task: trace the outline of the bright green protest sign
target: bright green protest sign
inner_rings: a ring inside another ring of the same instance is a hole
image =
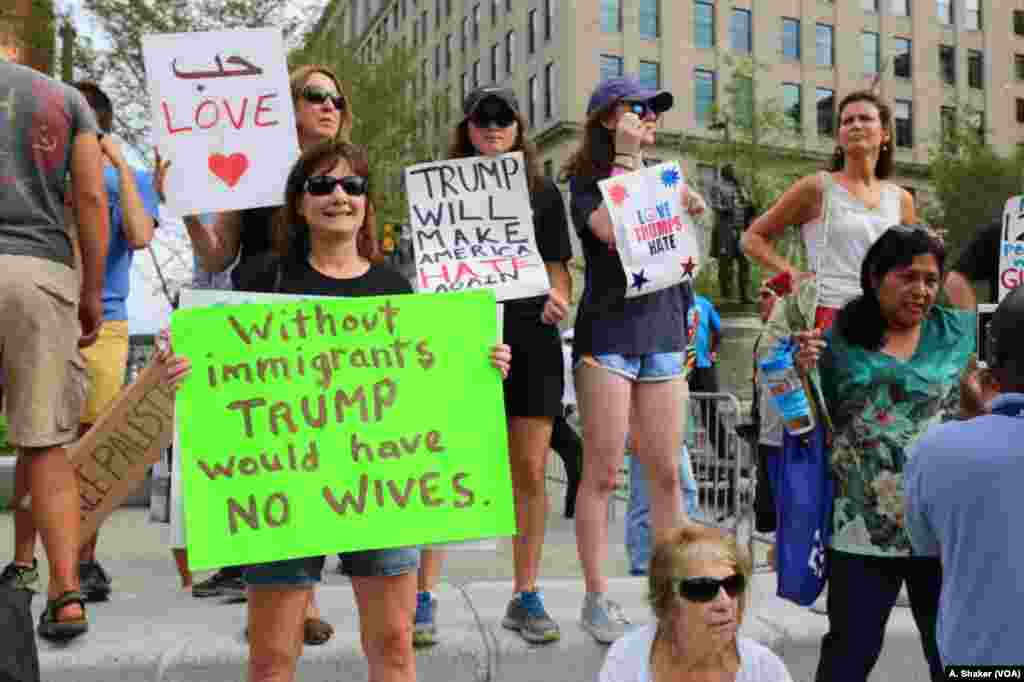
[[[337,299],[301,299],[289,303],[225,305],[229,300],[252,301],[252,295],[217,292],[219,306],[176,310],[171,324],[176,353],[190,359],[193,373],[181,386],[176,402],[190,567],[201,569],[358,550],[460,541],[515,534],[515,521],[500,373],[490,365],[489,352],[498,336],[495,296],[490,290],[472,292]]]

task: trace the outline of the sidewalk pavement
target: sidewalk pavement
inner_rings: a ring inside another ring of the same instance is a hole
[[[161,536],[162,527],[147,522],[145,509],[120,509],[111,517],[100,536],[99,557],[116,582],[110,603],[90,605],[91,633],[63,647],[40,640],[40,658],[45,682],[185,682],[216,682],[243,679],[247,648],[244,638],[245,606],[216,600],[198,600],[178,589],[176,573]],[[466,549],[450,552],[438,591],[440,644],[417,654],[420,681],[595,681],[606,651],[578,627],[583,591],[575,548],[573,523],[552,512],[541,574],[547,609],[563,629],[561,642],[546,646],[527,645],[517,634],[502,630],[500,621],[511,593],[511,542],[499,540],[497,552]],[[821,638],[827,629],[827,619],[776,597],[773,573],[756,575],[743,633],[767,644],[783,657],[796,681],[812,681]],[[336,627],[335,637],[324,646],[305,648],[297,676],[304,682],[368,679],[360,647],[355,605],[346,579],[334,573],[332,560],[317,598],[325,618]],[[885,648],[872,680],[926,681],[927,669],[909,609],[895,609],[889,624]],[[610,529],[610,595],[619,601],[634,624],[648,622],[651,614],[644,603],[645,580],[628,577],[623,541],[622,512]],[[0,514],[0,547],[12,540],[12,517]],[[42,607],[41,595],[33,603],[36,616]],[[4,563],[10,551],[0,551]]]

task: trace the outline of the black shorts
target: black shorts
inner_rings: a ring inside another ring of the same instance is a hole
[[[503,385],[506,415],[512,417],[557,417],[563,415],[564,363],[560,336],[557,326],[544,324],[540,321],[507,316],[505,320],[503,341],[511,347],[512,355],[511,370]]]

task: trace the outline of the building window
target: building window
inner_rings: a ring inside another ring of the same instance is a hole
[[[869,12],[878,13],[878,0],[861,0],[862,11]]]
[[[954,21],[954,17],[953,0],[936,0],[936,11],[939,22],[946,25],[953,25]]]
[[[621,32],[622,26],[622,21],[621,4],[620,0],[600,0],[600,22],[602,32],[609,33],[616,33]]]
[[[782,18],[782,43],[781,47],[783,56],[788,59],[799,60],[801,54],[800,37],[800,20],[791,18]]]
[[[701,48],[713,48],[715,44],[714,3],[704,0],[697,0],[695,3],[695,12],[694,39],[696,47]]]
[[[653,40],[659,38],[659,4],[660,0],[641,0],[639,11],[639,31],[641,38]]]
[[[425,44],[427,40],[428,20],[428,12],[424,10],[421,16],[421,42]]]
[[[878,73],[880,64],[880,57],[879,34],[875,32],[864,31],[862,34],[862,44],[864,72],[871,74]]]
[[[984,61],[982,52],[975,50],[968,50],[968,87],[976,89],[982,89],[984,77]]]
[[[1024,80],[1024,54],[1015,54],[1014,59],[1015,75],[1017,80]]]
[[[544,41],[550,41],[552,37],[554,18],[553,12],[554,12],[553,0],[544,0]]]
[[[895,16],[910,16],[910,4],[909,0],[889,0],[889,14]]]
[[[476,60],[473,64],[472,73],[472,84],[474,89],[479,88],[481,84],[480,79],[480,61]]]
[[[702,69],[695,69],[695,103],[696,121],[698,125],[708,125],[711,121],[712,113],[715,103],[715,72]]]
[[[441,24],[442,12],[442,0],[435,0],[435,29],[440,29]]]
[[[512,0],[506,0],[505,4],[505,8],[506,12],[511,12],[512,10]]]
[[[500,48],[499,43],[494,43],[491,48],[490,75],[490,83],[497,83],[499,75],[499,70]]]
[[[491,10],[492,26],[496,25],[498,21],[499,9],[499,0],[491,0]]]
[[[913,147],[913,141],[912,102],[908,100],[903,100],[897,99],[894,103],[894,113],[895,145],[898,147]]]
[[[510,31],[506,34],[505,49],[505,60],[506,74],[511,76],[515,58],[515,31]]]
[[[527,35],[527,54],[531,55],[535,53],[536,47],[537,19],[537,10],[535,8],[528,10]]]
[[[464,102],[469,91],[469,77],[467,73],[463,72],[461,78],[461,101]]]
[[[428,59],[423,59],[421,63],[421,91],[425,94],[427,89],[428,67]]]
[[[1024,123],[1024,98],[1015,98],[1016,108],[1016,119],[1018,123]]]
[[[530,76],[528,82],[528,103],[529,125],[535,128],[537,105],[537,80],[536,76]]]
[[[947,45],[939,45],[939,52],[940,74],[944,83],[952,85],[956,83],[955,48]]]
[[[982,21],[981,0],[965,0],[965,11],[964,24],[966,29],[971,30],[982,30]]]
[[[546,121],[553,117],[553,103],[555,83],[555,64],[549,63],[545,66],[544,79],[544,117]]]
[[[544,176],[550,178],[554,179],[554,169],[553,160],[547,159],[543,162]]]
[[[447,34],[445,38],[445,45],[444,49],[445,53],[445,68],[450,70],[452,59],[452,38],[451,34]]]
[[[911,78],[912,54],[912,43],[910,39],[900,38],[894,38],[894,44],[893,65],[895,77]]]
[[[833,26],[825,24],[816,24],[816,62],[818,66],[832,68],[834,61]]]
[[[461,50],[463,53],[467,49],[469,36],[469,24],[470,20],[468,16],[462,18],[461,31],[461,38],[460,42],[461,46]]]
[[[734,8],[731,15],[729,31],[730,33],[730,48],[738,52],[749,53],[752,51],[751,16],[751,11],[744,9]]]
[[[441,44],[435,44],[434,51],[434,75],[435,79],[440,78],[442,62],[441,57]]]
[[[622,57],[601,54],[600,59],[600,81],[623,76],[623,61]]]
[[[741,129],[752,130],[754,110],[754,86],[752,77],[733,75],[733,105],[735,122]]]
[[[473,31],[472,36],[474,44],[477,44],[479,40],[480,27],[481,21],[481,7],[479,3],[473,7]]]
[[[656,90],[660,89],[660,66],[658,62],[644,61],[640,61],[639,64],[638,78],[642,86],[647,89],[652,89]]]
[[[445,0],[445,17],[450,17],[452,14],[452,0]]]
[[[826,88],[816,88],[817,131],[819,136],[824,137],[832,137],[834,133],[835,114],[834,112],[835,102],[834,91]]]
[[[1014,33],[1018,36],[1024,36],[1024,10],[1013,10],[1013,21]]]
[[[946,150],[951,150],[955,149],[955,139],[950,138],[955,134],[957,126],[957,116],[955,107],[944,106],[940,108],[940,137]]]
[[[979,111],[972,117],[971,126],[974,130],[978,138],[979,143],[983,145],[986,143],[985,111]]]
[[[783,110],[789,126],[793,131],[800,132],[802,125],[802,107],[801,88],[799,84],[789,83],[782,84],[783,104]]]

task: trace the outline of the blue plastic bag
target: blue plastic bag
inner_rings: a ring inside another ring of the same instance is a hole
[[[813,431],[799,436],[784,433],[782,454],[778,486],[774,492],[777,513],[776,556],[778,572],[778,596],[808,607],[818,599],[827,581],[826,551],[831,537],[834,488],[829,453],[825,443],[825,429],[819,422]]]

